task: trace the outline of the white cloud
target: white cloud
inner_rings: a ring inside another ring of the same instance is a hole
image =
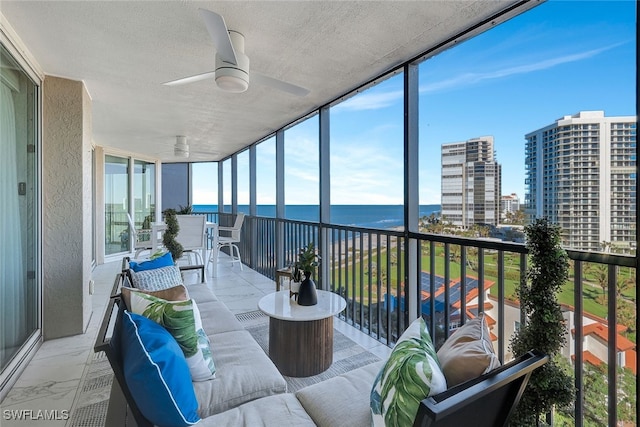
[[[591,58],[603,52],[611,49],[620,45],[620,43],[613,45],[572,54],[547,59],[504,68],[498,70],[478,73],[464,73],[442,81],[421,85],[420,92],[433,92],[440,91],[452,88],[459,88],[463,86],[469,86],[485,80],[497,79],[513,75],[522,74],[548,69],[559,65],[583,60]]]
[[[353,111],[374,110],[389,107],[395,105],[399,100],[403,99],[403,90],[394,90],[396,91],[381,92],[371,91],[359,94],[333,107],[333,111]]]

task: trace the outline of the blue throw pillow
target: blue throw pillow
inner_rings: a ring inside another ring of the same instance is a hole
[[[173,266],[174,262],[171,254],[172,253],[168,252],[160,257],[150,260],[139,263],[135,261],[130,261],[129,266],[133,271],[138,272],[142,271],[155,269],[168,266]]]
[[[126,383],[141,413],[151,422],[157,426],[188,426],[197,423],[200,419],[197,413],[198,405],[193,386],[189,369],[183,353],[176,341],[166,329],[152,320],[125,310],[123,318],[122,340],[123,368]]]

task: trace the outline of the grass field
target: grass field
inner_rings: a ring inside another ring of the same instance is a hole
[[[363,304],[368,304],[370,283],[372,290],[372,300],[376,301],[377,285],[377,278],[380,274],[383,294],[387,292],[387,278],[390,282],[392,294],[397,294],[398,280],[398,265],[403,266],[403,252],[401,252],[398,261],[397,250],[393,248],[389,271],[387,273],[387,261],[388,253],[387,248],[380,248],[380,261],[374,249],[371,259],[364,257],[361,265],[359,251],[354,260],[350,252],[347,266],[343,264],[335,270],[336,281],[342,282],[343,287],[347,285],[345,281],[348,277],[348,293],[352,298],[355,293],[356,300],[362,297]],[[598,277],[601,267],[586,267],[583,276],[583,306],[585,312],[603,318],[607,318],[607,305],[603,304],[602,287],[598,285]],[[505,297],[513,300],[517,299],[516,290],[520,281],[520,254],[504,253],[505,277]],[[494,282],[490,289],[491,295],[497,297],[498,292],[497,279],[497,254],[486,251],[484,257],[485,280]],[[575,306],[573,277],[570,276],[558,296],[559,302],[570,306]],[[435,262],[435,274],[444,278],[445,264],[444,249],[443,245],[436,245]],[[459,248],[457,254],[454,249],[450,253],[451,260],[449,264],[451,280],[457,280],[460,276]],[[469,251],[467,255],[467,276],[477,277],[477,272],[474,267],[477,262],[477,256]],[[635,270],[621,268],[618,274],[618,284],[635,277]],[[431,273],[430,268],[430,257],[428,248],[423,249],[421,263],[422,271]],[[636,297],[636,290],[634,285],[622,292],[623,297],[632,302]],[[360,287],[362,277],[364,286]],[[341,280],[338,280],[338,274],[341,274]],[[370,265],[372,270],[371,276],[369,271]],[[574,271],[570,267],[570,274]]]

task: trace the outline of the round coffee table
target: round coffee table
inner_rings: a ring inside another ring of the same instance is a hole
[[[331,366],[333,359],[333,316],[344,310],[347,302],[340,296],[331,292],[318,290],[318,303],[313,306],[301,306],[291,297],[288,290],[268,294],[261,299],[258,304],[259,309],[270,317],[269,336],[269,356],[282,374],[287,376],[302,377],[316,375],[326,370]]]

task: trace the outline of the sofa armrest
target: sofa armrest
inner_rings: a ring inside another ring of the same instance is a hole
[[[477,427],[485,427],[506,426],[513,411],[518,403],[527,384],[532,371],[545,364],[549,357],[537,351],[533,350],[528,353],[507,364],[477,378],[458,385],[442,393],[422,400],[413,427],[425,427],[436,426],[440,427],[451,426],[473,425]]]

